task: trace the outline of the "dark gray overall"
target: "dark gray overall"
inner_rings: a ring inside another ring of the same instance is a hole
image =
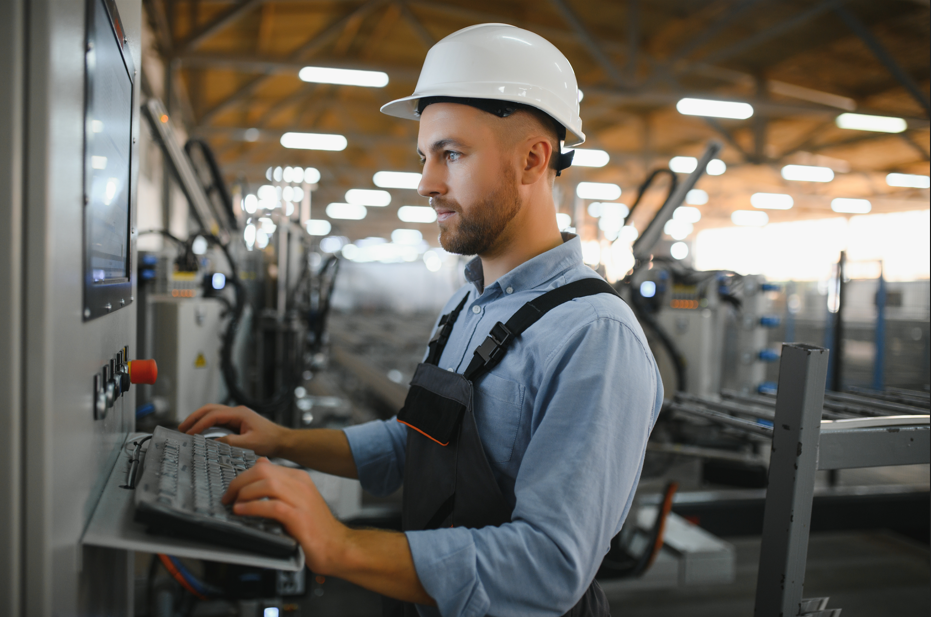
[[[463,375],[444,370],[437,365],[457,319],[467,300],[467,295],[452,312],[441,317],[437,330],[429,344],[427,359],[417,367],[405,404],[396,419],[410,428],[407,435],[402,524],[405,531],[435,529],[456,526],[471,528],[503,525],[511,520],[512,509],[501,492],[485,454],[473,414],[473,382],[498,364],[513,340],[550,310],[572,299],[602,293],[617,293],[604,279],[589,278],[573,282],[546,293],[523,306],[504,324],[497,322],[485,341],[475,350],[473,358]],[[580,600],[566,615],[573,617],[601,617],[609,615],[608,603],[600,587],[593,581]],[[385,615],[392,617],[417,617],[415,605],[386,599]]]

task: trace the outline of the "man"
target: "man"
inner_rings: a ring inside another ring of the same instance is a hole
[[[465,269],[469,283],[449,300],[398,418],[339,430],[287,430],[244,408],[209,405],[195,412],[180,428],[194,434],[219,423],[239,431],[224,441],[265,455],[283,457],[322,472],[360,479],[365,490],[385,495],[404,485],[404,533],[349,529],[335,520],[305,472],[262,463],[235,479],[224,499],[237,514],[275,518],[299,541],[313,572],[340,577],[397,600],[393,614],[444,615],[608,615],[607,602],[592,578],[628,512],[640,472],[646,443],[662,402],[662,383],[644,336],[630,310],[581,259],[580,239],[557,231],[552,191],[556,177],[572,160],[561,152],[562,141],[583,142],[575,78],[567,59],[541,36],[510,26],[489,23],[452,34],[430,50],[414,95],[386,105],[383,112],[419,120],[418,151],[424,163],[420,191],[436,209],[441,243],[447,251],[477,255]]]

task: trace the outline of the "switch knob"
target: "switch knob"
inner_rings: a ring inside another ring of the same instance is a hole
[[[155,384],[157,377],[157,366],[155,360],[134,360],[128,363],[128,367],[129,379],[132,384]]]

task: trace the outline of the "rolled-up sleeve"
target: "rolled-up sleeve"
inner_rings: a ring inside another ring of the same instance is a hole
[[[418,576],[443,616],[495,616],[563,615],[582,597],[629,510],[642,465],[647,441],[662,402],[662,387],[652,355],[645,347],[643,337],[617,318],[599,317],[567,333],[543,366],[543,378],[533,403],[532,436],[519,468],[515,485],[516,504],[510,524],[478,529],[460,528],[407,532]]]
[[[388,496],[399,488],[403,481],[405,459],[406,427],[393,419],[373,421],[343,429],[349,443],[362,488],[376,496]]]

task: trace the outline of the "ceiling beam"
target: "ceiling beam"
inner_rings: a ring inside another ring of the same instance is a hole
[[[209,23],[205,25],[188,37],[180,46],[184,51],[190,51],[195,49],[206,40],[256,7],[262,4],[266,0],[243,0],[238,4],[228,9],[222,13]]]
[[[730,8],[717,20],[700,28],[701,32],[674,52],[666,61],[669,65],[673,65],[709,42],[753,6],[757,4],[762,0],[744,0],[737,5]]]
[[[580,41],[587,49],[591,55],[602,68],[611,81],[620,86],[626,84],[627,82],[620,70],[591,33],[578,16],[565,0],[549,0],[552,4],[570,26]]]
[[[766,29],[721,49],[715,51],[702,59],[706,62],[711,63],[722,62],[792,30],[835,8],[847,0],[826,0],[781,22],[766,27]]]
[[[423,23],[412,11],[405,0],[399,0],[397,4],[405,21],[412,27],[415,33],[421,41],[429,50],[437,41],[433,35],[426,27]]]
[[[843,6],[837,6],[835,11],[850,29],[863,41],[873,54],[921,106],[930,117],[931,115],[931,103],[912,78],[896,61],[881,43],[859,19]]]
[[[655,90],[645,89],[633,91],[614,88],[607,86],[581,86],[587,96],[594,95],[616,98],[623,102],[663,105],[673,104],[685,96],[723,100],[741,100],[752,104],[757,112],[773,115],[810,115],[814,116],[837,115],[837,109],[849,111],[858,107],[853,99],[773,80],[767,80],[766,85],[770,92],[810,102],[815,105],[786,102],[757,97],[751,98],[741,95],[709,91],[701,92],[681,90]],[[178,53],[173,57],[185,67],[215,66],[267,75],[273,73],[296,75],[306,62],[259,57],[206,53]],[[381,70],[389,74],[391,79],[406,82],[416,82],[420,70],[394,65],[373,65],[360,62],[334,59],[320,60],[330,67],[375,70]],[[755,81],[751,75],[725,69],[719,69],[721,79],[752,85]],[[929,125],[929,119],[909,116],[908,121],[913,128],[922,128]],[[879,115],[890,115],[888,111],[864,108],[860,108],[859,113]],[[703,70],[697,65],[695,70]]]
[[[311,54],[330,41],[332,37],[341,33],[346,26],[383,4],[387,0],[368,0],[364,4],[347,14],[333,21],[329,25],[309,39],[306,43],[290,54],[286,60],[290,62],[296,62]],[[264,83],[269,75],[262,75],[251,80],[231,95],[216,105],[202,116],[199,121],[200,125],[208,124],[221,113],[253,92]]]

